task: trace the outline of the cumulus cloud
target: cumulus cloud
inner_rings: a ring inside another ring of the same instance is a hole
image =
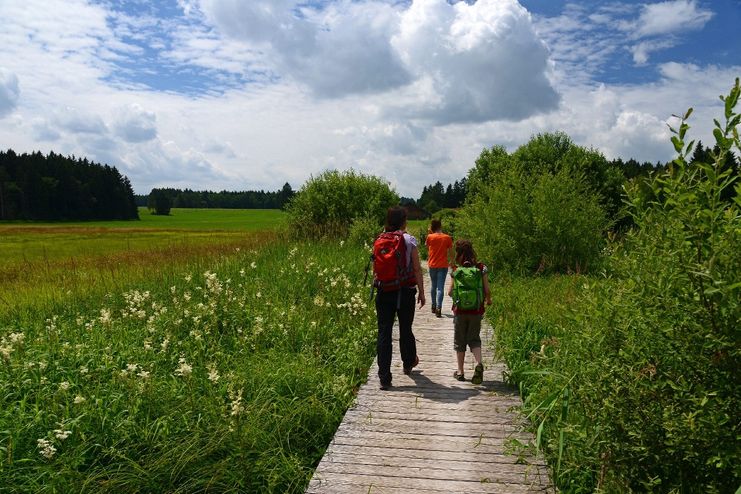
[[[123,107],[120,111],[114,125],[114,129],[117,135],[126,141],[132,143],[145,141],[153,139],[157,136],[156,119],[155,113],[144,110],[139,104],[130,104]]]
[[[419,79],[415,94],[427,95],[423,108],[411,108],[410,114],[429,119],[441,124],[460,122],[479,122],[498,119],[517,120],[556,108],[559,98],[547,77],[549,66],[547,48],[534,32],[529,13],[514,0],[481,0],[471,5],[461,2],[451,6],[443,0],[416,0],[402,16],[400,32],[391,40],[405,63]]]
[[[0,118],[1,118],[9,114],[16,108],[19,98],[20,93],[18,79],[15,74],[0,67]]]
[[[548,78],[548,50],[534,32],[529,14],[516,0],[480,0],[472,5],[461,1],[453,6],[444,0],[414,0],[409,6],[378,1],[355,2],[345,1],[333,2],[322,8],[310,8],[289,0],[242,2],[235,0],[202,0],[200,5],[209,20],[227,35],[261,47],[275,56],[275,71],[308,86],[316,96],[331,98],[360,94],[377,94],[398,90],[400,103],[394,111],[401,116],[428,120],[441,125],[458,122],[479,122],[494,119],[519,119],[556,108],[559,99]]]

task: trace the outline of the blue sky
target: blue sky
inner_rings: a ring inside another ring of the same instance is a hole
[[[250,0],[110,0],[11,0],[0,3],[0,44],[6,48],[0,52],[0,147],[23,152],[53,150],[111,164],[129,176],[138,194],[162,185],[204,189],[278,189],[286,180],[297,188],[310,176],[331,168],[356,170],[383,176],[403,195],[417,197],[423,186],[434,181],[451,182],[463,177],[483,148],[500,143],[512,151],[538,132],[565,131],[578,144],[597,148],[607,156],[653,161],[672,159],[666,124],[673,115],[694,106],[691,133],[709,143],[713,117],[722,116],[718,95],[726,93],[741,70],[741,0],[591,1],[535,0],[404,0]]]

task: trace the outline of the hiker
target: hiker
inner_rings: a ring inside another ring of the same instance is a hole
[[[428,248],[428,265],[431,282],[431,311],[438,317],[442,317],[442,303],[444,295],[444,288],[449,266],[449,262],[453,257],[453,245],[452,238],[448,235],[442,232],[441,220],[437,219],[432,219],[430,227],[431,233],[427,235],[425,243]]]
[[[455,244],[455,265],[451,274],[452,282],[447,294],[453,298],[454,328],[454,347],[457,359],[457,369],[452,376],[459,381],[465,381],[464,368],[465,353],[467,345],[474,356],[476,364],[471,383],[477,385],[482,383],[484,367],[482,361],[480,332],[483,315],[485,311],[484,302],[487,306],[492,304],[487,274],[487,267],[482,263],[477,262],[476,255],[471,242],[467,240],[458,240]]]
[[[387,390],[392,384],[391,362],[392,354],[392,328],[395,319],[398,315],[399,327],[399,346],[405,374],[409,374],[419,361],[416,351],[416,342],[412,329],[415,307],[415,295],[421,309],[425,303],[425,295],[416,238],[405,232],[407,220],[406,208],[398,207],[388,208],[384,232],[375,240],[373,248],[373,261],[374,285],[377,290],[375,305],[377,314],[378,333],[377,348],[378,374],[380,382],[380,389]]]

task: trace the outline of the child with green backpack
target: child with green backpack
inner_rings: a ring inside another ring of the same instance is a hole
[[[454,373],[454,378],[460,381],[465,381],[464,366],[466,347],[468,346],[473,354],[477,364],[471,382],[477,385],[482,383],[484,367],[482,362],[480,333],[481,323],[485,309],[484,304],[491,305],[491,298],[487,274],[487,267],[482,263],[477,262],[476,255],[471,242],[467,240],[458,240],[455,245],[456,265],[451,273],[452,281],[448,294],[453,299],[454,327],[454,348],[456,352],[458,369]]]

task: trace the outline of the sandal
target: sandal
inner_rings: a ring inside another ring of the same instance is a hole
[[[454,378],[459,381],[465,381],[465,377],[464,373],[460,373],[457,371],[455,371],[453,375]]]
[[[481,384],[483,380],[483,373],[484,369],[483,364],[479,363],[475,368],[473,378],[472,376],[471,382],[472,384],[477,385]]]

